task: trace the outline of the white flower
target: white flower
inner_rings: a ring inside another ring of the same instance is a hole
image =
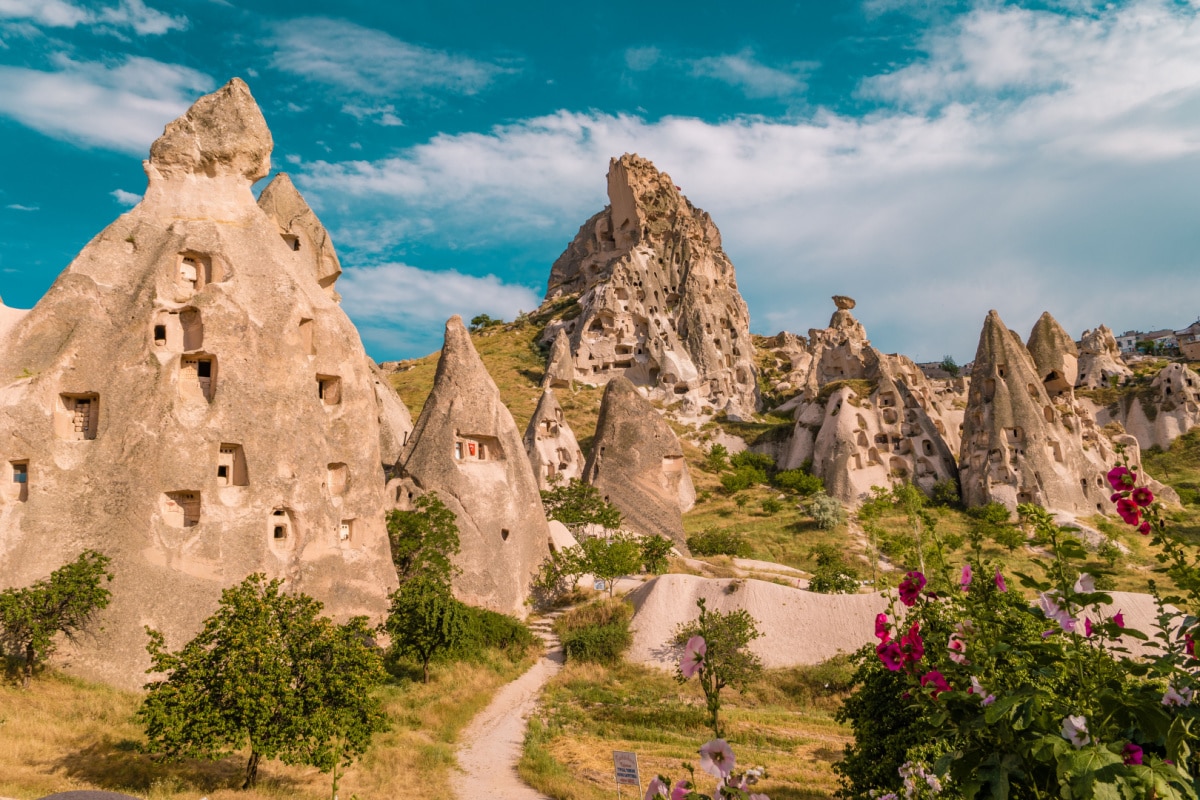
[[[1073,586],[1075,593],[1088,594],[1095,592],[1094,578],[1087,573],[1081,573]]]
[[[1176,707],[1189,706],[1192,698],[1193,690],[1185,686],[1177,688],[1169,684],[1167,690],[1162,699],[1162,705],[1170,707]]]
[[[987,693],[976,676],[971,676],[970,681],[971,687],[968,692],[979,697],[983,706],[989,705],[995,701],[995,695]]]
[[[1090,742],[1090,738],[1088,734],[1086,717],[1081,715],[1074,715],[1064,718],[1062,725],[1062,734],[1077,750]]]

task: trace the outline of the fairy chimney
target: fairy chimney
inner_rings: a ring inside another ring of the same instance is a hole
[[[565,418],[552,389],[545,389],[524,434],[525,449],[536,475],[541,490],[547,490],[557,483],[565,483],[581,477],[584,460],[575,437]]]
[[[564,329],[559,328],[555,335],[548,359],[542,385],[542,389],[565,388],[573,388],[575,377],[575,368],[571,353],[571,345]]]
[[[679,441],[666,421],[628,379],[618,377],[609,381],[605,390],[590,454],[583,471],[584,481],[595,486],[622,514],[626,528],[647,535],[657,534],[672,539],[681,550],[686,549],[681,513],[694,506],[695,492]]]
[[[384,469],[390,469],[400,458],[414,427],[410,411],[392,386],[386,374],[372,360],[368,359],[376,401],[380,434],[380,450]]]
[[[1080,341],[1079,374],[1076,383],[1076,388],[1096,388],[1125,383],[1133,377],[1133,372],[1124,362],[1112,331],[1107,326],[1101,325],[1095,329],[1084,331]]]
[[[0,347],[0,471],[0,506],[0,586],[22,586],[38,580],[90,547],[112,557],[112,601],[93,634],[69,644],[62,653],[71,672],[131,688],[142,685],[148,663],[144,625],[162,630],[171,649],[186,643],[216,608],[222,590],[256,571],[287,580],[288,588],[315,596],[334,616],[382,615],[395,578],[386,535],[377,401],[366,354],[352,323],[252,196],[251,184],[267,175],[272,139],[246,83],[234,79],[167,126],[144,165],[150,183],[141,202],[98,234],[66,268],[38,304],[11,326]]]
[[[1027,345],[1044,388],[1053,397],[1072,394],[1078,377],[1078,349],[1073,339],[1048,312],[1043,312],[1031,332]]]
[[[653,398],[680,404],[681,413],[692,416],[706,409],[746,416],[758,409],[755,352],[750,336],[748,310],[737,288],[733,265],[721,247],[720,234],[708,214],[696,208],[682,195],[670,177],[639,156],[629,154],[611,160],[608,175],[609,206],[588,220],[551,269],[546,301],[578,295],[579,315],[555,322],[547,328],[547,339],[563,329],[569,336],[577,380],[599,386],[619,375],[648,390]]]
[[[494,383],[476,351],[459,315],[446,322],[445,338],[432,389],[413,430],[399,466],[399,476],[388,484],[402,509],[423,492],[433,492],[456,515],[461,547],[457,563],[463,572],[454,581],[455,594],[465,602],[505,613],[523,615],[532,578],[549,551],[549,533],[537,483],[521,436]]]

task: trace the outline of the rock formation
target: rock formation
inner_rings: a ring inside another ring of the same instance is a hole
[[[626,528],[645,535],[661,535],[673,540],[682,551],[687,552],[681,514],[695,504],[695,492],[679,441],[666,421],[627,378],[617,377],[609,381],[604,393],[590,455],[584,468],[583,479],[596,487],[622,514]]]
[[[366,355],[354,326],[318,280],[319,274],[255,201],[250,185],[268,174],[272,137],[246,85],[237,79],[198,101],[155,142],[145,168],[150,183],[142,201],[90,241],[34,308],[15,322],[0,344],[0,471],[0,511],[0,584],[26,586],[91,547],[113,558],[113,598],[96,631],[63,652],[73,672],[134,688],[146,680],[145,624],[164,631],[168,647],[181,647],[216,607],[221,590],[256,572],[287,579],[290,588],[316,596],[336,616],[383,613],[394,578],[383,519],[385,506],[377,399]],[[321,228],[309,211],[303,224]]]
[[[1079,373],[1076,383],[1076,388],[1093,388],[1110,386],[1114,383],[1122,384],[1133,378],[1133,372],[1123,361],[1116,341],[1111,330],[1103,325],[1095,329],[1084,331],[1079,347]]]
[[[546,300],[578,295],[579,315],[547,326],[547,339],[562,329],[570,336],[577,380],[598,385],[620,375],[650,390],[652,398],[681,403],[681,413],[695,415],[706,409],[747,416],[758,408],[755,355],[749,332],[747,308],[737,289],[733,266],[721,247],[720,234],[708,214],[692,206],[667,175],[639,156],[627,154],[610,162],[608,185],[610,205],[587,221],[551,269]]]
[[[377,405],[380,436],[380,448],[384,469],[389,468],[400,459],[404,448],[414,427],[410,412],[391,384],[383,370],[368,358],[368,366],[371,372]]]
[[[521,616],[533,575],[549,552],[549,533],[537,482],[513,418],[501,400],[498,389],[483,364],[460,317],[454,316],[446,323],[444,343],[431,392],[416,423],[390,488],[402,509],[423,492],[433,491],[457,517],[461,548],[457,562],[463,573],[454,582],[455,593],[465,602]]]
[[[334,300],[340,300],[333,286],[342,272],[340,263],[328,233],[294,186],[287,173],[278,173],[261,193],[258,204],[279,227],[280,236],[296,255],[294,257],[308,264],[319,284]]]
[[[1180,363],[1171,363],[1162,369],[1149,385],[1134,387],[1111,405],[1096,410],[1098,425],[1116,421],[1144,448],[1156,446],[1164,449],[1169,448],[1174,439],[1200,424],[1200,375]]]
[[[556,475],[562,483],[581,478],[584,460],[575,436],[564,418],[563,412],[555,397],[553,390],[545,388],[524,434],[524,447],[536,475],[540,490],[551,489]]]
[[[1078,377],[1078,350],[1073,339],[1048,312],[1043,312],[1031,332],[1027,345],[1043,387],[1053,400],[1072,393]]]
[[[575,377],[575,370],[574,363],[571,353],[571,345],[564,329],[560,328],[556,332],[548,358],[546,369],[542,384],[542,389],[565,388],[573,388]]]

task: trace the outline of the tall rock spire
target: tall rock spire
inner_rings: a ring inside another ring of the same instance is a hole
[[[581,477],[584,461],[575,436],[565,419],[563,412],[552,389],[545,389],[531,418],[524,435],[525,449],[537,476],[540,489],[547,490],[556,482],[565,483]]]

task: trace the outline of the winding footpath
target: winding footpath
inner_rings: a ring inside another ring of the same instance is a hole
[[[452,784],[458,800],[549,800],[545,796],[526,785],[518,776],[517,765],[521,757],[528,718],[535,708],[541,689],[549,679],[561,669],[565,658],[561,646],[550,627],[560,611],[531,623],[531,627],[547,646],[546,654],[518,679],[504,686],[485,709],[476,716],[465,730],[456,754],[459,768],[452,778]]]

